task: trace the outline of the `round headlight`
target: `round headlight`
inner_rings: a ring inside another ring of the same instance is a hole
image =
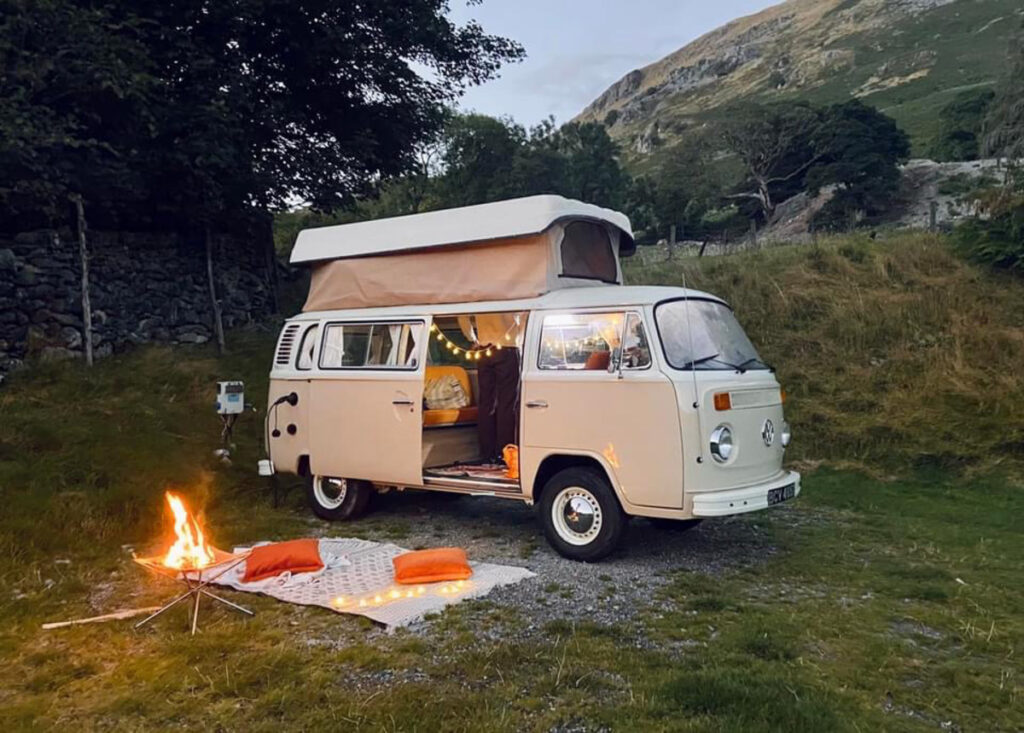
[[[788,446],[791,440],[792,436],[790,425],[784,421],[783,424],[780,437],[781,444],[784,448]]]
[[[715,429],[711,435],[710,444],[710,450],[715,460],[721,463],[727,462],[734,450],[733,439],[732,434],[729,428],[723,425]]]

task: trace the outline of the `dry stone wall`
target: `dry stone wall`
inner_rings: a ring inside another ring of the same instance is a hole
[[[89,232],[90,299],[92,304],[94,353],[99,358],[124,349],[127,345],[150,342],[202,343],[212,338],[212,314],[206,272],[205,248],[201,242],[177,234]],[[33,359],[48,360],[80,358],[84,352],[78,244],[72,233],[46,230],[0,237],[0,374]],[[226,235],[214,239],[215,275],[226,329],[259,320],[274,310],[266,249],[257,242]]]

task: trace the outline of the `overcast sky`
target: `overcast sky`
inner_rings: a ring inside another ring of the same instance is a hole
[[[513,38],[525,46],[527,57],[522,63],[504,67],[499,79],[468,91],[460,107],[495,116],[510,116],[522,124],[531,125],[552,114],[560,124],[572,118],[613,83],[630,71],[659,59],[709,31],[733,19],[775,4],[777,0],[576,0],[484,0],[483,5],[467,6],[465,0],[451,0],[451,16],[460,23],[475,18],[487,32]]]

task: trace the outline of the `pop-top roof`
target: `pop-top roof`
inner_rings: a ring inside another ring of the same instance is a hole
[[[554,195],[540,195],[530,197],[398,217],[304,230],[299,233],[289,261],[293,264],[383,254],[449,245],[473,243],[539,234],[558,221],[580,219],[605,222],[620,230],[620,256],[632,255],[636,248],[629,219],[622,213]]]

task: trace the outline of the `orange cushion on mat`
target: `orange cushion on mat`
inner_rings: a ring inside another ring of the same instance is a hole
[[[460,548],[449,547],[410,552],[394,557],[395,581],[400,584],[415,584],[468,579],[472,574],[472,569],[469,565],[465,551]]]
[[[319,544],[317,539],[299,539],[254,547],[246,561],[246,569],[242,581],[247,582],[256,581],[276,576],[287,571],[294,573],[318,571],[324,567],[319,551]]]

